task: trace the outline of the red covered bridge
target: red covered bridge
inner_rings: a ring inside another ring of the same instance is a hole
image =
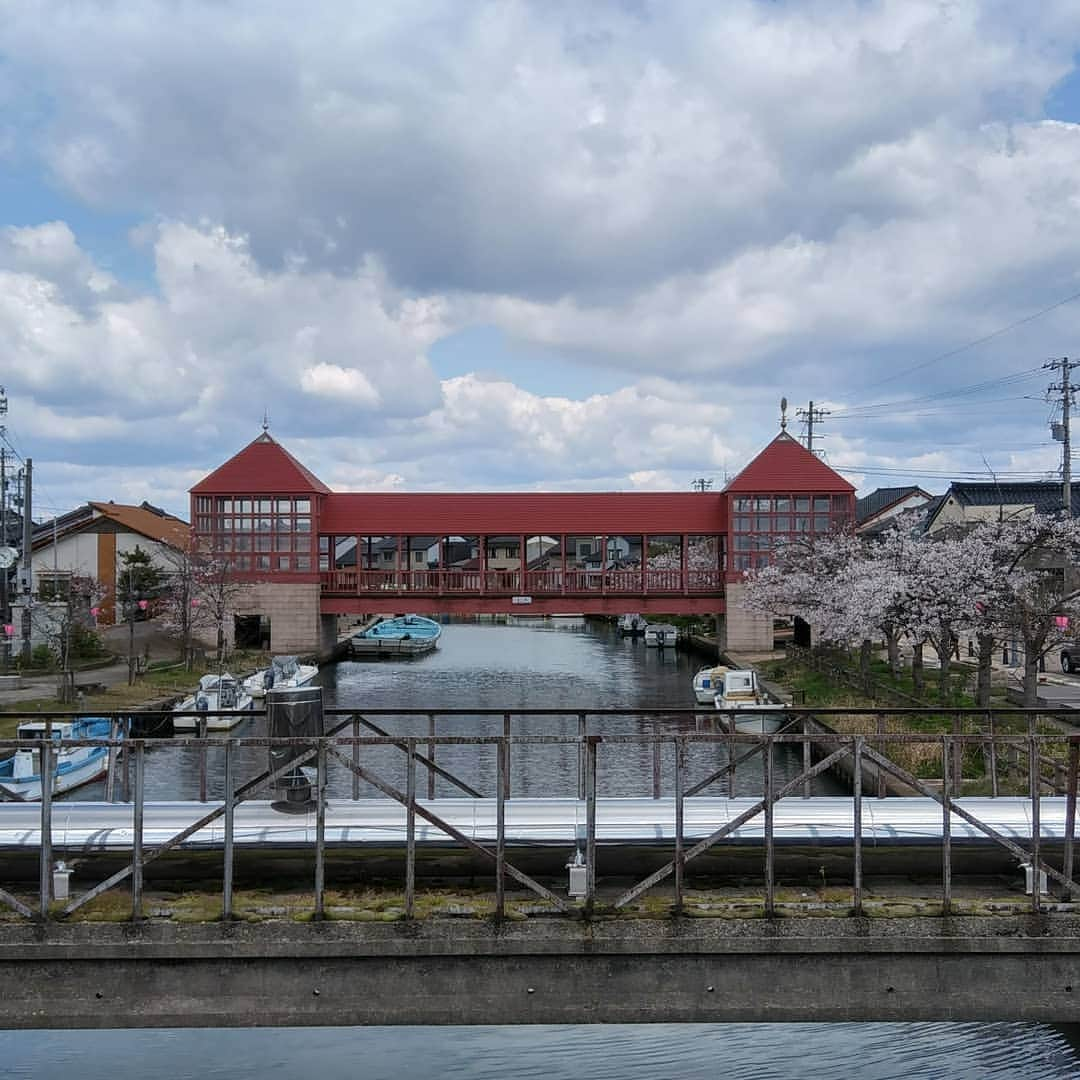
[[[852,520],[854,488],[783,431],[722,492],[514,493],[341,493],[332,491],[265,432],[192,489],[192,519],[198,541],[232,563],[237,574],[260,587],[251,591],[256,606],[282,608],[286,595],[303,608],[323,616],[405,610],[429,613],[566,612],[723,614],[726,595],[749,568],[765,564],[779,539],[829,531]],[[295,648],[303,634],[298,627],[287,635]]]

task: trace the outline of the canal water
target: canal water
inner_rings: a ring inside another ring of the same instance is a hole
[[[617,1025],[611,1026],[0,1032],[0,1059],[4,1080],[131,1080],[157,1074],[173,1080],[292,1080],[297,1076],[402,1080],[438,1077],[474,1080],[622,1080],[678,1077],[682,1080],[909,1078],[1070,1078],[1080,1076],[1080,1035],[1071,1028],[1022,1023],[922,1023],[904,1024]],[[418,660],[340,664],[320,674],[328,707],[417,709],[418,716],[385,723],[396,733],[427,734],[427,711],[440,708],[566,708],[566,716],[514,722],[515,734],[577,733],[576,711],[589,707],[666,708],[694,705],[689,681],[699,662],[690,657],[647,650],[639,640],[620,639],[608,628],[571,620],[519,620],[512,624],[465,623],[446,626],[439,651]],[[565,750],[521,747],[512,762],[513,794],[571,795],[576,787],[576,755]],[[148,756],[148,798],[192,798],[198,791],[198,761],[191,753],[157,748]],[[653,757],[647,749],[616,753],[605,746],[599,761],[598,778],[601,794],[651,794]],[[494,761],[445,748],[438,759],[487,794],[494,790]],[[694,731],[694,719],[671,717],[653,721],[630,717],[595,721],[595,731],[611,732]],[[502,720],[467,717],[439,719],[438,733],[501,733]],[[404,774],[400,752],[387,751],[366,762],[400,784]],[[724,761],[722,748],[690,756],[690,783]],[[736,773],[737,794],[761,792],[761,769],[746,763]],[[347,773],[335,770],[330,777],[332,794],[346,797],[352,785]],[[794,755],[778,755],[777,777],[795,775],[800,764]],[[265,752],[251,752],[237,776],[252,774],[265,766]],[[251,720],[235,734],[262,734],[261,720]],[[671,762],[664,758],[663,791],[671,791]],[[211,761],[209,795],[221,794]],[[837,790],[826,779],[818,792]],[[709,793],[726,793],[720,782]]]
[[[428,735],[428,712],[443,709],[566,709],[562,715],[512,718],[512,734],[577,736],[579,711],[604,708],[681,709],[696,706],[690,681],[703,660],[679,652],[647,648],[641,638],[621,638],[613,626],[575,618],[515,619],[511,623],[461,622],[445,626],[438,650],[419,658],[341,663],[324,668],[319,677],[327,708],[414,710],[408,716],[371,718],[393,735]],[[572,745],[515,745],[510,760],[511,796],[574,796],[577,791],[577,748]],[[646,797],[653,793],[654,760],[651,745],[603,744],[598,753],[597,782],[600,795]],[[200,755],[184,748],[155,747],[151,741],[145,770],[147,799],[158,800],[199,797]],[[699,715],[595,717],[589,720],[590,733],[646,735],[713,730],[708,710]],[[437,762],[486,796],[495,796],[496,760],[495,747],[439,746]],[[438,735],[495,735],[503,733],[503,716],[465,715],[436,717]],[[716,772],[728,763],[727,747],[713,743],[688,747],[686,786]],[[363,763],[400,788],[405,784],[405,754],[392,747],[363,748]],[[763,778],[760,755],[736,768],[734,791],[738,795],[762,794]],[[241,781],[267,767],[265,748],[247,748],[237,755],[236,775]],[[801,753],[797,748],[777,747],[775,776],[778,783],[801,772]],[[328,786],[331,797],[351,797],[353,776],[342,764],[328,763]],[[223,797],[221,755],[208,752],[208,798]],[[666,796],[674,793],[674,749],[667,745],[660,759],[661,789]],[[232,729],[235,736],[266,734],[265,720],[258,716]],[[827,776],[813,781],[815,794],[837,793],[841,789]],[[712,796],[729,794],[727,773],[704,792]],[[462,794],[441,777],[434,792],[438,797]],[[104,785],[75,792],[75,799],[99,797]],[[382,797],[375,788],[361,784],[360,797]],[[418,791],[426,795],[426,773],[418,771]]]

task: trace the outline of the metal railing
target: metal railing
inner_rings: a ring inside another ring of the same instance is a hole
[[[39,754],[42,777],[52,775],[55,753],[66,746],[108,746],[114,767],[118,753],[131,780],[131,860],[127,865],[62,906],[52,905],[53,799],[50,785],[42,785],[38,846],[39,887],[36,908],[1,888],[0,902],[27,919],[64,919],[108,890],[130,879],[132,919],[142,918],[144,869],[214,822],[223,821],[222,918],[233,918],[234,816],[237,805],[270,788],[300,766],[315,762],[314,915],[325,915],[327,770],[330,761],[351,773],[353,800],[364,783],[406,809],[405,917],[416,915],[416,819],[420,819],[492,864],[496,893],[495,916],[505,916],[505,883],[508,876],[562,912],[592,914],[596,908],[597,772],[600,753],[615,755],[627,747],[652,749],[654,799],[663,796],[661,758],[666,747],[673,761],[671,792],[673,821],[672,858],[620,894],[610,906],[621,909],[667,878],[673,878],[675,913],[684,909],[686,865],[754,819],[761,817],[765,915],[776,915],[774,807],[780,800],[798,794],[810,798],[810,781],[844,762],[850,767],[853,807],[851,913],[863,914],[863,804],[867,780],[877,779],[877,798],[884,798],[884,776],[941,805],[941,913],[952,911],[952,818],[958,818],[1021,862],[1058,883],[1066,901],[1080,890],[1073,878],[1075,821],[1080,734],[1044,735],[1036,732],[1036,715],[1022,710],[956,710],[989,720],[990,729],[958,734],[875,731],[863,735],[821,730],[823,719],[835,714],[881,717],[876,710],[817,710],[790,716],[778,733],[765,735],[713,730],[619,734],[590,731],[590,724],[612,717],[698,719],[723,723],[738,716],[711,709],[642,710],[446,710],[421,712],[385,709],[365,711],[327,710],[329,732],[320,738],[208,737],[204,727],[194,738],[150,739],[141,738],[0,740],[0,750],[29,749]],[[506,805],[512,798],[511,749],[535,746],[567,746],[577,754],[576,794],[584,804],[586,889],[579,908],[509,861],[506,846]],[[206,802],[206,757],[211,749],[222,752],[224,799],[149,851],[144,845],[145,757],[149,746],[180,746],[201,756],[200,802]],[[969,748],[988,756],[996,769],[1011,756],[1026,766],[1031,835],[1027,848],[959,805],[956,764]],[[494,750],[496,825],[494,845],[470,837],[418,798],[417,769],[427,770],[429,803],[438,777],[470,799],[485,798],[477,787],[435,761],[440,746]],[[726,776],[728,797],[734,797],[736,770],[750,758],[761,755],[761,792],[752,805],[692,845],[685,842],[684,804]],[[1040,810],[1048,750],[1063,747],[1066,807],[1061,870],[1043,859]],[[284,765],[238,782],[234,776],[237,751],[248,748],[293,747],[298,755]],[[893,761],[897,748],[918,743],[934,746],[941,766],[938,788]],[[502,734],[437,735],[438,716],[502,717]],[[577,716],[578,734],[514,734],[514,719]],[[374,748],[390,748],[404,755],[405,789],[363,759]],[[726,751],[722,765],[695,779],[687,775],[688,750],[698,744]],[[796,776],[778,782],[774,762],[778,746],[802,749],[802,767]],[[390,733],[371,717],[427,717],[427,732]],[[1002,732],[1010,718],[1027,728],[1025,733]],[[1042,901],[1037,885],[1031,892],[1031,909],[1040,912]],[[937,715],[933,710],[893,710],[893,715]],[[72,719],[73,713],[45,714],[45,721]]]

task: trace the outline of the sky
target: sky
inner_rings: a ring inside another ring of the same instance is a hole
[[[0,0],[0,370],[9,445],[34,461],[36,518],[92,500],[150,501],[186,517],[189,488],[259,434],[265,412],[271,433],[335,490],[686,490],[700,476],[720,487],[779,431],[781,396],[794,434],[810,401],[826,410],[815,446],[862,492],[911,482],[941,492],[951,479],[1027,479],[1059,476],[1062,448],[1049,437],[1048,361],[1080,352],[1080,5],[1068,0],[1026,5],[968,0],[683,0],[314,2],[306,5],[261,2]]]

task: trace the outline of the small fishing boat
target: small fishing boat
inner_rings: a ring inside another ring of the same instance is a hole
[[[692,683],[695,699],[699,704],[710,705],[714,703],[716,695],[723,686],[724,675],[728,672],[729,668],[721,665],[701,668],[693,677]]]
[[[263,698],[268,689],[295,689],[310,683],[320,671],[317,665],[300,663],[296,656],[274,656],[269,668],[259,670],[245,680],[243,685],[245,690],[254,698]]]
[[[620,616],[617,625],[620,635],[633,637],[644,636],[647,626],[647,621],[644,616],[636,613],[629,613]]]
[[[383,620],[366,630],[359,632],[350,639],[350,651],[353,656],[394,655],[418,655],[434,649],[442,631],[440,624],[430,619],[414,614],[410,614]]]
[[[253,698],[241,682],[229,673],[213,674],[204,675],[200,680],[197,690],[174,707],[174,712],[207,713],[205,728],[209,731],[229,730],[246,718],[239,713],[253,709]],[[173,720],[174,731],[197,731],[199,717],[194,715],[174,715]],[[213,715],[227,709],[231,715]]]
[[[679,632],[677,627],[671,624],[657,623],[648,623],[644,632],[645,646],[661,648],[675,648]]]
[[[59,746],[53,747],[52,794],[61,794],[102,777],[108,769],[109,748],[105,746]],[[0,796],[17,800],[38,801],[42,798],[41,753],[40,748],[17,749],[11,756],[0,759]],[[51,739],[56,742],[71,739],[110,739],[111,721],[101,718],[81,718],[77,720],[51,723]],[[29,721],[18,724],[16,738],[44,740],[50,729],[44,721]]]
[[[751,669],[741,670],[729,670],[724,674],[723,682],[714,699],[716,710],[734,710],[728,719],[736,731],[755,734],[768,734],[777,732],[784,723],[784,704],[771,701],[758,682],[757,673]]]

